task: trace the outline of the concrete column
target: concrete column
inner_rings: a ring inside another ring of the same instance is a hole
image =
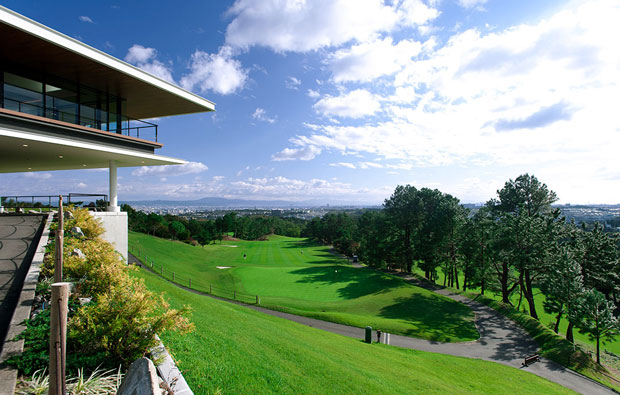
[[[110,160],[109,163],[109,205],[107,208],[107,212],[120,212],[120,207],[118,207],[117,190],[117,166],[115,160]]]

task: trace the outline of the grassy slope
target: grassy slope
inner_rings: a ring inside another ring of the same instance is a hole
[[[545,295],[541,293],[538,287],[534,287],[534,294],[536,310],[539,316],[541,324],[552,329],[555,325],[556,319],[556,315],[545,312],[543,304],[545,300]],[[616,354],[620,355],[620,337],[615,340],[601,345],[601,350],[607,350]],[[582,343],[587,344],[591,347],[595,347],[595,341],[589,339],[587,335],[579,333],[576,328],[574,331],[574,337],[577,343]],[[562,319],[560,324],[559,333],[565,337],[568,322],[566,319]],[[484,295],[490,298],[501,302],[501,294],[495,294],[487,291]],[[519,300],[519,295],[517,291],[511,295],[511,302],[517,307]],[[521,303],[521,310],[529,315],[529,307],[524,297]],[[419,268],[416,268],[415,273],[422,277],[425,275]],[[479,292],[479,288],[468,289],[468,292]],[[461,286],[464,278],[460,274],[459,279]],[[443,276],[439,277],[443,280]],[[440,280],[438,284],[442,283]]]
[[[620,387],[616,381],[612,380],[607,376],[603,374],[604,370],[578,348],[576,351],[572,344],[562,337],[557,335],[550,329],[528,315],[518,311],[511,306],[481,295],[470,293],[465,293],[465,295],[498,311],[505,316],[516,322],[522,327],[534,338],[541,348],[541,355],[557,362],[567,367],[619,391]]]
[[[233,241],[202,248],[156,238],[147,235],[130,232],[130,245],[167,270],[174,271],[177,279],[192,276],[194,288],[200,289],[199,284],[206,284],[259,296],[263,306],[298,314],[360,327],[369,325],[389,332],[440,341],[467,341],[479,338],[473,322],[473,313],[466,306],[418,287],[413,286],[400,279],[368,269],[356,269],[346,265],[345,261],[330,254],[327,248],[302,239],[275,236],[266,242]],[[215,266],[234,266],[230,269],[219,270]]]
[[[571,393],[566,389],[526,372],[489,362],[396,348],[377,344],[369,345],[356,340],[325,332],[182,290],[143,270],[134,274],[145,279],[149,288],[157,292],[165,292],[173,308],[188,304],[194,307],[192,320],[196,326],[195,332],[183,336],[173,333],[165,333],[160,336],[174,356],[192,389],[198,394],[215,393],[318,393],[342,394],[347,393],[469,393],[492,394],[511,393]]]

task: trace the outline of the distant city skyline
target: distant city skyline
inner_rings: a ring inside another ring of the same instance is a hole
[[[334,0],[278,1],[274,0],[176,3],[164,2],[43,2],[7,0],[2,5],[215,102],[217,112],[156,119],[163,148],[157,153],[189,161],[186,165],[119,169],[119,200],[189,200],[215,196],[235,199],[338,202],[353,204],[381,204],[399,184],[435,188],[458,197],[463,203],[480,203],[491,199],[507,180],[524,173],[533,174],[559,195],[559,203],[620,204],[620,112],[615,108],[620,100],[620,53],[615,42],[620,35],[620,3],[612,1],[397,0]],[[57,194],[70,192],[107,193],[107,169],[95,170],[0,174],[1,195]]]

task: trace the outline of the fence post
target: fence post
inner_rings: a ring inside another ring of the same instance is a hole
[[[64,218],[62,200],[62,194],[59,197],[58,224],[58,228],[56,232],[56,250],[54,270],[54,282],[58,283],[62,282],[63,272],[63,257],[64,235]]]
[[[175,279],[175,274],[176,273],[172,272],[172,280],[174,283]]]
[[[163,266],[160,266],[160,274],[163,275]]]
[[[258,295],[256,295],[256,305],[259,305],[260,303],[260,301]]]
[[[189,278],[189,288],[191,288],[191,278]]]
[[[236,300],[236,291],[234,291],[233,294],[233,299]]]
[[[50,337],[49,352],[50,352],[49,369],[49,395],[62,395],[66,394],[65,372],[66,350],[66,331],[69,293],[71,284],[67,282],[58,282],[51,285]]]
[[[212,294],[212,285],[210,285],[209,288],[209,290],[210,288],[209,293]]]

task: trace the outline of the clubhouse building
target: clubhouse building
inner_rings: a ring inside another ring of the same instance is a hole
[[[106,229],[105,237],[112,242],[120,253],[127,257],[127,217],[118,206],[117,183],[117,167],[172,165],[184,164],[184,160],[158,155],[154,152],[163,146],[158,141],[159,133],[163,133],[151,119],[166,116],[215,111],[214,103],[74,39],[1,6],[0,7],[0,126],[0,173],[29,172],[77,169],[109,169],[109,192],[106,211],[93,213],[101,218]],[[0,196],[6,196],[5,192],[0,186]]]

